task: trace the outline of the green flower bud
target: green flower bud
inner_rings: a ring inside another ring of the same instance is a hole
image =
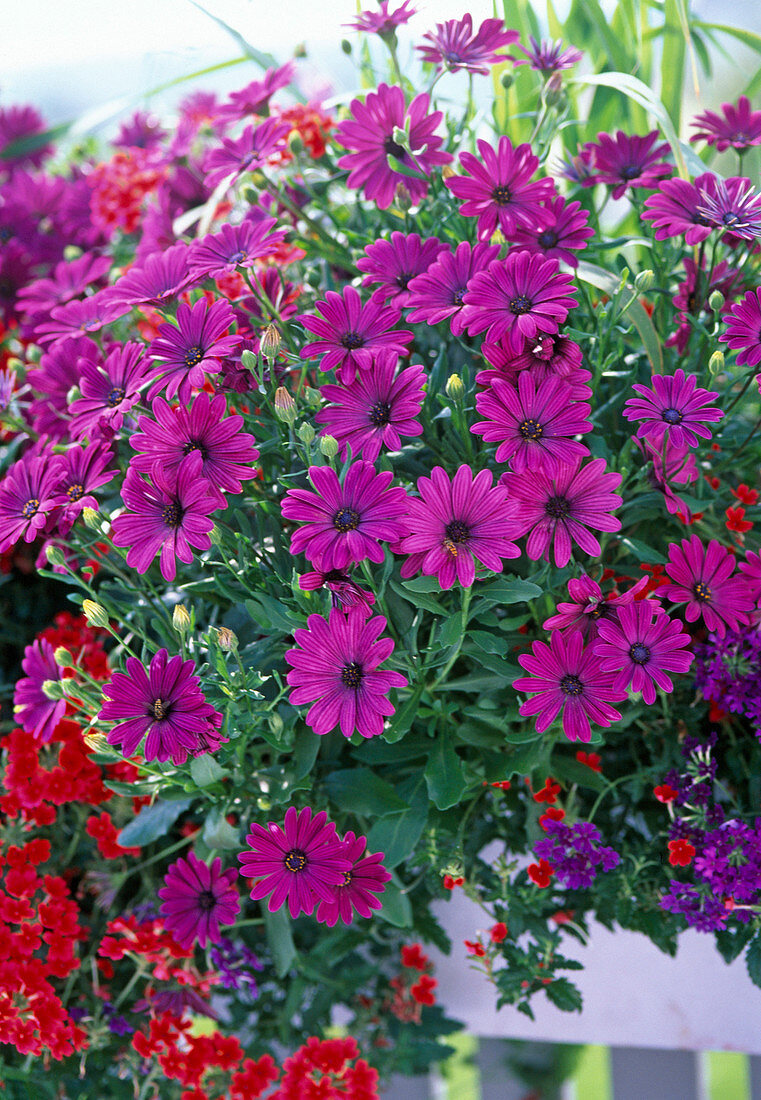
[[[448,377],[445,387],[445,392],[452,400],[460,400],[464,392],[464,386],[461,377],[455,373]]]
[[[408,141],[408,134],[406,130],[398,126],[394,126],[392,133],[392,138],[395,143],[403,147],[405,147]]]
[[[320,391],[311,387],[306,387],[304,391],[304,396],[307,403],[314,407],[318,407],[322,401],[322,397]]]
[[[176,604],[173,610],[172,619],[174,629],[180,634],[184,634],[190,627],[191,622],[189,613],[183,604]]]
[[[267,719],[270,730],[277,738],[282,734],[284,727],[284,722],[280,715],[276,712],[271,712]]]
[[[553,72],[545,84],[543,95],[545,104],[549,107],[556,106],[560,101],[563,95],[563,80],[560,72]]]
[[[338,441],[332,435],[323,435],[320,440],[320,450],[323,456],[329,459],[333,459],[337,456],[339,448]]]
[[[654,272],[650,269],[644,269],[637,274],[634,281],[635,287],[641,293],[647,292],[654,284],[655,278]]]
[[[299,156],[304,150],[305,146],[302,138],[298,131],[294,131],[288,136],[287,144],[290,151],[294,156]]]
[[[709,306],[712,311],[717,312],[722,308],[725,302],[725,298],[721,291],[717,289],[714,289],[709,296],[708,301]]]
[[[257,368],[258,362],[256,354],[246,348],[241,355],[241,362],[244,368],[252,371]]]
[[[506,90],[510,88],[514,82],[514,78],[512,74],[506,71],[502,75],[500,79],[501,86]]]
[[[715,377],[724,370],[725,362],[724,353],[720,350],[716,350],[710,357],[708,365],[708,370],[711,376]]]
[[[316,434],[312,425],[307,422],[303,422],[297,430],[297,435],[301,442],[306,445],[310,445],[314,439]]]
[[[340,45],[342,52],[348,56],[352,55],[352,45],[350,41],[346,39],[342,39]]]
[[[274,401],[274,405],[276,416],[283,422],[291,425],[295,422],[297,415],[296,405],[294,399],[284,387],[280,386],[276,391]]]
[[[97,531],[101,531],[101,518],[98,512],[91,507],[85,506],[82,510],[82,517],[87,527]]]
[[[234,632],[229,627],[222,627],[217,629],[217,635],[216,639],[218,644],[221,649],[227,652],[232,652],[238,649],[238,639]]]
[[[74,245],[66,245],[63,253],[63,257],[67,262],[71,262],[83,256],[82,249]]]
[[[85,599],[82,604],[82,609],[89,624],[101,628],[107,628],[109,624],[109,617],[104,607],[98,603],[89,599]]]
[[[63,668],[70,668],[75,667],[75,662],[70,652],[64,647],[58,647],[54,652],[54,659],[57,665]]]
[[[407,187],[403,182],[399,181],[396,186],[395,191],[395,205],[400,212],[405,213],[409,211],[413,204],[411,196]]]
[[[59,700],[65,698],[62,680],[45,680],[42,685],[43,694],[50,700]]]
[[[46,557],[49,563],[54,566],[65,566],[65,557],[63,551],[58,547],[50,544],[46,549]]]
[[[260,344],[261,353],[266,360],[274,360],[278,353],[282,342],[282,337],[276,326],[271,322],[265,330],[262,336]]]

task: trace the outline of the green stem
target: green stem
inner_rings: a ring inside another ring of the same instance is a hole
[[[460,636],[454,651],[436,679],[429,689],[432,692],[436,691],[438,687],[444,680],[452,667],[459,656],[465,637],[467,628],[469,608],[472,596],[472,587],[463,589],[461,614],[461,625]]]

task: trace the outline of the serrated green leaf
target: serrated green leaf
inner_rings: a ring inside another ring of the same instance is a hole
[[[161,837],[165,837],[176,820],[192,803],[192,798],[186,797],[170,801],[160,800],[149,806],[143,806],[137,816],[122,829],[118,837],[118,843],[124,847],[143,846]]]
[[[581,1012],[583,1003],[580,991],[566,978],[558,978],[543,988],[549,1000],[557,1007],[563,1011],[576,1011]]]

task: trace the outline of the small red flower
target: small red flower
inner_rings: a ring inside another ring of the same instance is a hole
[[[677,839],[668,842],[669,853],[669,863],[673,866],[688,866],[691,862],[696,853],[695,847],[686,839]]]
[[[530,864],[527,870],[528,875],[534,884],[541,888],[548,887],[554,870],[546,859],[540,859],[538,864]]]
[[[733,508],[726,508],[727,521],[725,525],[729,531],[741,533],[744,533],[752,529],[754,525],[752,521],[744,519],[745,513],[745,509],[741,507]]]
[[[544,787],[540,790],[533,794],[534,801],[539,802],[554,803],[561,789],[560,785],[554,782],[550,776],[545,779]]]
[[[493,782],[492,781],[491,786],[502,790],[508,790],[511,788],[511,784],[509,780],[503,780],[499,781]]]
[[[597,753],[589,753],[582,751],[577,751],[576,756],[576,760],[580,763],[588,767],[595,772],[602,773],[601,758]]]
[[[559,807],[550,806],[539,818],[539,823],[542,828],[546,828],[547,823],[551,821],[562,821],[565,816],[565,811]]]
[[[721,483],[719,478],[714,476],[704,475],[705,479],[710,486],[715,490],[719,489]]]
[[[410,992],[415,1001],[420,1004],[433,1005],[435,1000],[432,990],[438,985],[437,980],[426,974],[422,974],[417,983],[411,987]]]
[[[464,879],[462,876],[454,877],[448,874],[445,874],[443,882],[444,889],[451,890],[455,888],[453,887],[464,885]]]
[[[658,801],[664,804],[667,804],[673,801],[678,795],[678,791],[667,784],[662,784],[662,785],[655,787],[653,791],[654,795]]]
[[[561,925],[570,922],[574,916],[574,911],[570,910],[560,910],[551,916],[551,918],[556,924]]]
[[[751,488],[745,484],[741,484],[735,489],[730,490],[732,493],[742,504],[750,506],[754,505],[758,502],[759,494],[757,490]]]
[[[717,701],[711,699],[710,702],[709,717],[709,721],[714,722],[722,722],[729,714],[721,708]]]
[[[476,957],[484,957],[486,953],[485,949],[481,943],[465,940],[464,943],[469,954],[470,954]]]
[[[429,957],[423,952],[420,944],[415,943],[410,945],[403,945],[401,949],[401,957],[402,965],[408,968],[424,971],[429,964]]]
[[[507,937],[508,933],[507,925],[501,921],[494,924],[490,931],[490,938],[493,943],[500,943]]]

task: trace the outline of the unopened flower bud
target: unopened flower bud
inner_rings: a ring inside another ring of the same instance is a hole
[[[290,152],[295,156],[299,156],[304,150],[305,146],[302,138],[298,131],[292,131],[287,140],[287,144]]]
[[[42,685],[43,694],[50,700],[59,700],[65,698],[62,680],[45,680]]]
[[[65,556],[62,550],[58,547],[54,545],[48,545],[46,548],[46,558],[49,563],[54,566],[61,566],[65,565]]]
[[[413,204],[411,195],[407,187],[403,182],[399,181],[396,186],[395,191],[395,205],[400,212],[405,213],[409,211]]]
[[[246,348],[241,355],[241,363],[244,368],[248,370],[253,371],[257,368],[258,362],[256,354]]]
[[[14,356],[9,356],[6,362],[5,368],[7,372],[18,372],[24,365],[21,359]]]
[[[209,533],[209,537],[212,544],[216,546],[221,546],[223,541],[221,533],[219,527],[215,524]]]
[[[725,302],[725,298],[722,292],[718,289],[714,289],[709,296],[708,301],[709,306],[712,311],[717,312],[722,308]]]
[[[217,629],[217,642],[221,649],[228,652],[236,651],[238,645],[238,639],[234,632],[229,627],[222,627]]]
[[[544,102],[549,107],[556,106],[561,100],[563,93],[563,80],[560,72],[554,72],[548,79],[544,89]]]
[[[268,360],[273,360],[278,354],[282,341],[281,335],[275,324],[270,323],[265,330],[261,338],[260,347],[261,353],[264,358]]]
[[[348,56],[352,55],[352,43],[346,39],[342,39],[340,45],[342,52]]]
[[[271,800],[261,796],[257,798],[257,807],[263,812],[269,812],[272,806]]]
[[[82,609],[89,624],[101,628],[107,628],[109,624],[108,614],[103,606],[93,600],[85,599],[82,604]]]
[[[303,422],[297,430],[297,435],[301,442],[307,445],[311,444],[315,437],[315,431],[312,425],[307,422]]]
[[[101,528],[101,518],[96,510],[86,505],[82,510],[82,517],[87,527],[99,531]]]
[[[172,620],[174,629],[180,634],[184,634],[190,627],[190,616],[185,606],[181,604],[177,604],[173,609]]]
[[[502,75],[500,79],[501,86],[506,90],[510,88],[514,82],[514,78],[511,73],[506,71]]]
[[[711,375],[715,377],[724,370],[725,362],[724,353],[720,350],[713,352],[709,360],[708,366],[708,370]]]
[[[267,719],[270,730],[276,737],[280,736],[284,728],[284,722],[280,715],[276,712],[271,712]]]
[[[304,397],[307,403],[312,406],[315,407],[319,406],[322,400],[322,396],[319,390],[307,386],[304,391]]]
[[[491,244],[496,244],[501,246],[506,244],[507,240],[501,230],[498,228],[494,230],[491,236],[490,241]]]
[[[393,142],[403,147],[405,147],[408,141],[408,134],[406,130],[398,126],[394,126],[392,133],[392,138]]]
[[[654,272],[650,269],[644,269],[637,274],[634,281],[635,287],[641,293],[647,292],[654,284],[655,278]]]
[[[71,262],[83,256],[82,249],[75,245],[68,244],[64,248],[63,257],[67,262]]]
[[[118,754],[114,753],[105,736],[101,733],[95,731],[91,731],[83,735],[83,739],[88,748],[93,751],[101,754],[106,753],[111,754],[118,759]]]
[[[449,165],[445,165],[442,169],[441,176],[445,180],[455,177],[458,173]]]
[[[274,399],[274,406],[276,415],[281,421],[291,425],[295,422],[297,415],[296,405],[294,399],[284,387],[281,386],[277,388]]]
[[[320,450],[323,456],[329,459],[333,459],[337,456],[339,448],[338,441],[332,435],[323,435],[320,440]]]
[[[293,57],[297,59],[302,59],[307,57],[307,49],[305,43],[302,42],[297,44],[295,48],[294,47]]]
[[[70,652],[64,647],[61,646],[56,648],[53,655],[55,663],[62,668],[71,668],[75,666],[74,660]]]
[[[461,377],[455,373],[448,377],[445,387],[445,392],[452,400],[460,400],[464,392],[464,386]]]

